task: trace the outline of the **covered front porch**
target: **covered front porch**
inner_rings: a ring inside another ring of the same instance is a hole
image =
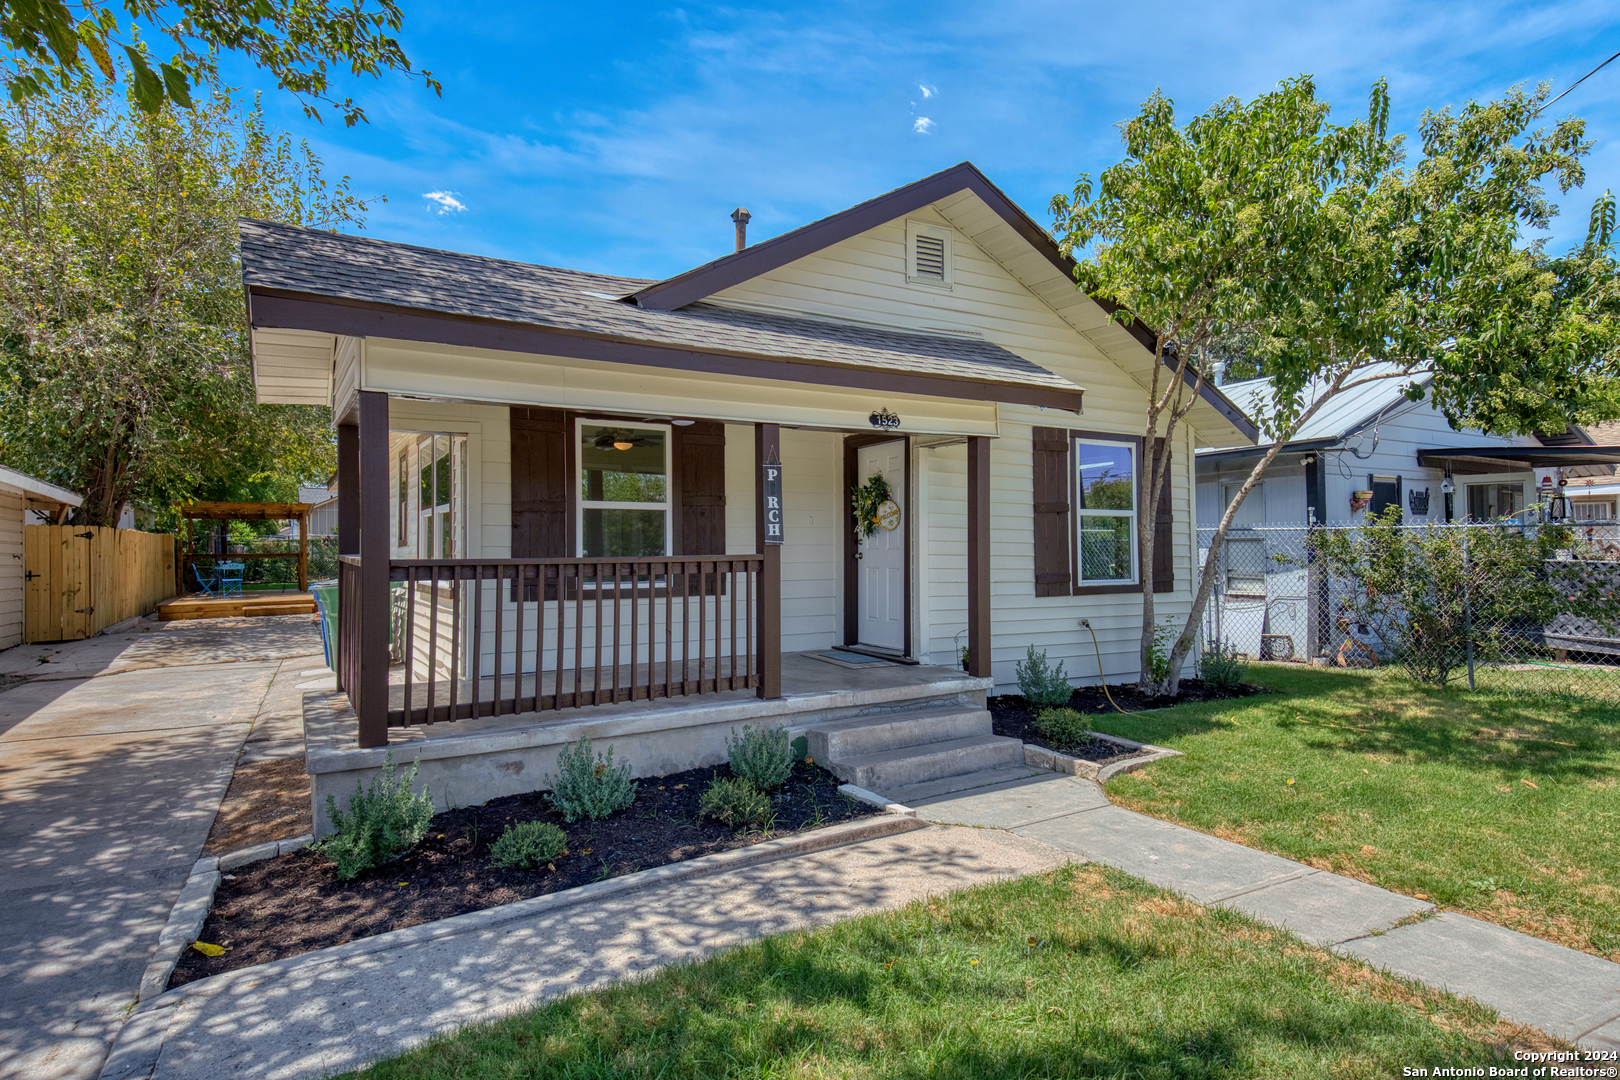
[[[417,763],[419,789],[432,792],[442,807],[479,804],[493,798],[535,790],[555,765],[560,747],[583,736],[615,750],[615,762],[629,763],[635,776],[659,776],[726,761],[726,737],[744,723],[785,726],[793,738],[815,725],[871,715],[954,708],[983,708],[994,681],[956,669],[885,662],[830,662],[810,653],[777,654],[771,667],[780,679],[777,696],[762,700],[757,688],[711,689],[699,695],[628,699],[579,707],[472,716],[456,720],[385,727],[385,742],[357,748],[362,721],[349,696],[339,692],[310,694],[305,709],[306,766],[312,778],[312,804],[318,833],[327,829],[323,812],[327,793],[342,798],[384,765],[388,757]],[[387,687],[395,703],[400,700],[401,682]]]
[[[971,677],[981,700],[990,674],[990,437],[966,435],[965,582],[967,672],[886,663],[837,665],[784,650],[783,553],[780,530],[782,490],[783,424],[728,422],[729,429],[752,430],[752,549],[739,551],[745,521],[719,519],[729,554],[554,558],[402,558],[404,512],[393,508],[407,481],[394,449],[400,407],[426,408],[418,395],[403,402],[382,392],[362,390],[338,427],[338,527],[340,594],[335,666],[344,701],[331,707],[327,736],[367,750],[415,740],[424,732],[452,739],[481,725],[512,725],[525,729],[588,726],[633,713],[652,725],[682,717],[679,727],[738,722],[841,706],[803,702],[847,692],[893,692],[897,701],[940,695],[927,688]],[[841,491],[823,492],[842,535]],[[675,768],[690,768],[703,754],[695,744]],[[730,465],[743,464],[734,438]],[[523,499],[513,494],[514,519]],[[828,644],[854,644],[834,635]]]

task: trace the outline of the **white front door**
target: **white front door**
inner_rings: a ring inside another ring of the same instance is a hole
[[[859,620],[858,640],[860,644],[901,651],[905,644],[905,537],[909,524],[906,519],[905,440],[893,440],[858,448],[857,453],[857,483],[864,484],[875,474],[881,474],[890,487],[893,501],[901,511],[897,518],[891,517],[884,524],[895,524],[892,529],[879,525],[873,535],[860,540],[857,550]]]

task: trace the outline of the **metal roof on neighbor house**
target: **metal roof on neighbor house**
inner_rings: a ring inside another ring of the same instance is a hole
[[[1384,410],[1404,401],[1404,388],[1412,382],[1426,383],[1427,376],[1403,377],[1396,374],[1400,369],[1394,365],[1374,365],[1357,380],[1387,373],[1393,377],[1380,378],[1342,391],[1332,398],[1297,431],[1287,445],[1308,444],[1330,445],[1350,435]],[[1267,419],[1271,412],[1271,378],[1262,377],[1223,385],[1222,389],[1230,399],[1258,422]]]
[[[435,315],[462,321],[461,337],[446,344],[469,344],[467,323],[543,330],[560,355],[579,356],[581,342],[624,343],[662,349],[690,359],[694,368],[716,358],[751,358],[809,366],[928,380],[936,388],[963,383],[959,396],[979,393],[982,387],[1009,388],[991,395],[1000,399],[1079,409],[1083,388],[997,345],[974,337],[915,333],[855,324],[732,309],[698,302],[675,311],[649,310],[620,300],[650,281],[553,268],[258,221],[240,222],[244,276],[254,325],[353,333],[359,310],[367,311],[371,335],[410,337],[406,332],[391,333],[386,313]],[[511,336],[489,335],[488,347],[500,348]],[[321,301],[318,312],[306,302]]]

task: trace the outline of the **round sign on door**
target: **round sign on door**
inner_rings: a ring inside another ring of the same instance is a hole
[[[864,478],[880,473],[890,486],[891,498],[880,506],[876,515],[877,528],[872,535],[861,539],[858,563],[858,639],[861,644],[902,652],[905,641],[905,534],[902,509],[906,504],[905,441],[898,439],[862,447],[858,450],[857,475]]]

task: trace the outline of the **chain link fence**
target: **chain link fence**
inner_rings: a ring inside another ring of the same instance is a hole
[[[1422,682],[1514,692],[1556,692],[1620,702],[1620,523],[1400,525],[1386,520],[1359,525],[1234,527],[1218,550],[1212,547],[1214,529],[1199,529],[1200,557],[1217,561],[1217,580],[1202,625],[1203,648],[1219,644],[1250,659],[1357,668],[1397,665]]]

